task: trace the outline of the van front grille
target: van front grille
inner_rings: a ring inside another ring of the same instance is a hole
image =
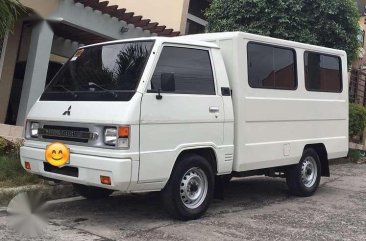
[[[66,141],[80,142],[84,143],[88,143],[88,141],[94,138],[95,138],[96,133],[91,133],[88,128],[78,127],[59,126],[49,125],[44,125],[43,128],[39,128],[39,135],[41,135],[43,139],[61,140]]]

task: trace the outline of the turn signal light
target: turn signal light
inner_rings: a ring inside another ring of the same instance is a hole
[[[120,138],[128,138],[129,136],[129,127],[119,127],[118,129],[118,133]]]
[[[25,169],[30,170],[31,170],[31,166],[29,162],[26,161],[25,164]]]
[[[111,185],[111,178],[108,176],[100,176],[100,179],[101,183],[107,185]]]

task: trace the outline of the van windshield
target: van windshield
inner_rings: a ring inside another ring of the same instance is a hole
[[[154,43],[153,41],[136,41],[134,42],[128,42],[88,47],[77,50],[73,57],[68,61],[56,75],[47,87],[42,95],[40,100],[52,100],[99,101],[129,101],[133,96],[137,88]]]

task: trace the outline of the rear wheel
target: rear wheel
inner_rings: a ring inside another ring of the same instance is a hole
[[[109,197],[113,192],[113,190],[106,189],[102,188],[89,186],[78,184],[73,184],[74,190],[80,194],[82,196],[88,199],[100,199]]]
[[[305,197],[313,195],[317,189],[319,185],[321,176],[321,166],[318,154],[314,149],[309,148],[305,150],[299,163],[289,168],[286,178],[290,193],[294,195],[299,196]]]
[[[214,173],[208,161],[201,156],[194,154],[190,154],[184,156],[176,165],[166,186],[162,191],[162,198],[167,211],[174,217],[178,219],[185,220],[197,219],[203,215],[209,206],[212,198],[214,187]]]

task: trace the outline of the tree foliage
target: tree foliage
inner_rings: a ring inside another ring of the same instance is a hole
[[[359,135],[363,132],[366,126],[366,108],[360,105],[352,103],[350,103],[349,108],[349,136],[351,137]]]
[[[355,59],[360,45],[357,37],[360,30],[358,23],[359,17],[357,9],[353,0],[246,0],[212,0],[212,3],[205,13],[209,23],[208,28],[209,32],[236,31],[241,31],[274,37],[333,48],[341,49],[347,51],[349,63]]]
[[[12,30],[17,19],[21,13],[21,12],[25,11],[24,8],[19,1],[20,0],[0,0],[0,39],[3,39],[7,32]]]

